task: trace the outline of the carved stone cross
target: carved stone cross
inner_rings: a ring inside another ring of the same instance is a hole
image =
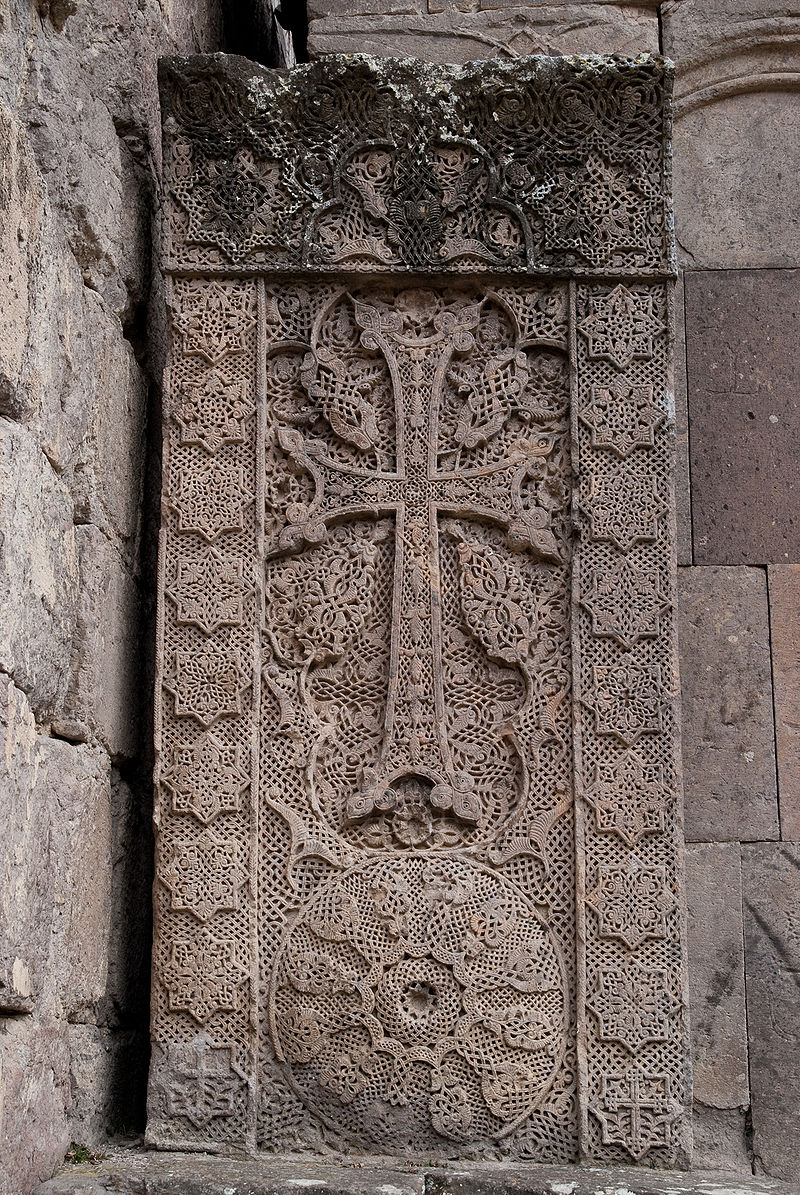
[[[688,1162],[679,746],[677,735],[670,407],[669,67],[657,58],[536,58],[444,68],[421,62],[332,57],[283,73],[219,55],[163,63],[165,267],[171,338],[166,384],[156,701],[156,857],[149,1143],[174,1149],[392,1153],[413,1161],[488,1156],[514,1161],[641,1160],[658,1169]]]
[[[313,475],[315,492],[310,505],[295,506],[272,552],[321,542],[329,527],[352,518],[390,514],[395,518],[394,612],[384,741],[378,766],[369,770],[362,788],[349,796],[347,810],[350,821],[394,807],[393,783],[405,779],[426,778],[431,806],[473,823],[479,819],[480,809],[469,774],[454,770],[445,724],[440,605],[439,516],[485,521],[506,530],[509,546],[551,561],[560,558],[546,509],[524,500],[523,491],[534,461],[552,451],[553,436],[535,429],[500,460],[485,467],[441,470],[439,460],[491,439],[522,399],[528,381],[524,354],[518,349],[495,356],[471,382],[454,444],[440,444],[438,427],[443,381],[453,356],[467,357],[475,346],[473,333],[481,319],[481,302],[465,300],[453,310],[425,312],[434,299],[429,291],[409,291],[393,311],[354,300],[354,311],[363,349],[381,354],[388,365],[394,396],[396,439],[394,472],[376,472],[337,462],[317,443],[294,430],[283,430],[279,440],[296,465]],[[347,361],[322,353],[307,360],[302,376],[309,397],[319,405],[339,437],[368,452],[376,447],[375,413],[348,371]]]

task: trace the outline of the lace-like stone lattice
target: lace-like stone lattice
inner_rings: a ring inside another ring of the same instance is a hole
[[[174,60],[164,68],[167,266],[172,339],[166,408],[157,716],[157,861],[150,1136],[155,1143],[268,1150],[349,1148],[430,1157],[506,1157],[543,1161],[643,1159],[664,1166],[686,1158],[684,1057],[670,503],[665,73],[657,60],[537,60],[454,69],[347,58],[275,75],[237,59]]]

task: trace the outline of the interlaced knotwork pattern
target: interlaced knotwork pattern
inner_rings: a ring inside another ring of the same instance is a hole
[[[666,68],[655,59],[561,59],[444,67],[354,57],[276,74],[236,59],[177,60],[164,66],[166,256],[171,348],[166,387],[157,692],[157,841],[150,1135],[154,1143],[215,1149],[395,1152],[413,1158],[504,1157],[538,1162],[643,1159],[660,1166],[686,1160],[676,737],[668,362],[669,330]]]

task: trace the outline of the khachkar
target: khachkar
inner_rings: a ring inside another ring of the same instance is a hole
[[[153,1143],[271,1150],[341,1148],[432,1157],[686,1161],[687,1080],[671,497],[670,250],[667,71],[659,59],[541,59],[450,68],[360,58],[332,59],[286,73],[220,57],[169,61],[162,71],[165,130],[165,257],[172,336],[167,385],[159,640],[156,930],[149,1136]]]

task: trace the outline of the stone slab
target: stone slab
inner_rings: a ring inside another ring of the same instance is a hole
[[[296,1159],[234,1160],[195,1154],[162,1154],[131,1150],[116,1152],[96,1165],[65,1166],[57,1176],[36,1188],[35,1195],[167,1195],[298,1195],[306,1191],[323,1195],[512,1195],[634,1195],[795,1195],[795,1188],[766,1178],[712,1172],[666,1173],[642,1169],[490,1164],[460,1165],[456,1167],[395,1168],[375,1159],[356,1164],[323,1164]]]
[[[335,5],[318,2],[311,13],[307,48],[312,58],[355,51],[382,56],[409,56],[433,62],[462,64],[472,60],[538,54],[555,55],[603,53],[635,54],[658,51],[658,21],[654,6],[646,4],[575,3],[564,5],[508,5],[498,2],[469,5],[430,1],[426,11],[410,0],[339,0]]]
[[[800,562],[800,360],[795,349],[800,338],[800,271],[792,270],[688,272],[685,277],[694,554],[696,564],[779,564]]]
[[[800,6],[796,0],[714,0],[669,0],[660,7],[664,53],[678,64],[675,94],[675,208],[679,260],[691,267],[758,267],[800,264],[800,215],[794,200],[795,172],[781,165],[795,161],[800,144],[800,127],[795,119],[797,74],[800,67]]]
[[[776,741],[781,837],[789,841],[800,841],[800,566],[770,566],[768,573]]]
[[[684,280],[681,273],[676,283],[674,296],[675,314],[674,383],[675,425],[675,460],[673,476],[674,480],[677,562],[679,566],[690,566],[693,562],[691,502],[691,478],[690,474],[686,360],[686,330]]]
[[[688,915],[688,939],[694,1098],[703,1104],[718,1108],[746,1107],[749,1103],[743,941],[740,849],[738,844],[702,844],[688,845],[685,860]]]
[[[798,1146],[798,1126],[800,1122],[800,844],[756,844],[743,847],[743,880],[748,1024],[754,1155],[758,1169],[791,1182],[800,1189],[800,1150]]]
[[[753,568],[696,567],[678,570],[679,615],[686,837],[688,841],[716,842],[766,840],[779,838],[778,809],[775,770],[766,573]]]
[[[708,1107],[696,1102],[693,1112],[693,1164],[699,1169],[719,1170],[745,1175],[749,1179],[752,1174],[752,1153],[749,1142],[748,1108],[723,1109]]]

